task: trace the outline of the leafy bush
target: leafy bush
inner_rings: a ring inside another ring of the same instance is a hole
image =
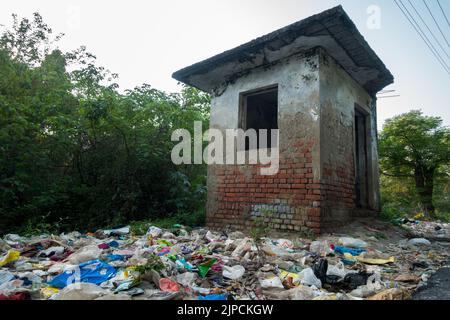
[[[192,224],[200,223],[199,213],[204,206],[206,195],[206,165],[174,165],[171,160],[171,150],[175,143],[171,141],[171,133],[178,128],[193,130],[193,121],[202,121],[205,128],[208,124],[210,97],[193,88],[183,87],[182,93],[170,94],[157,90],[146,84],[121,93],[114,81],[118,76],[95,64],[95,57],[82,47],[72,52],[63,52],[49,45],[59,39],[37,13],[32,20],[19,20],[15,16],[12,30],[5,29],[0,40],[0,234],[13,231],[32,233],[47,231],[52,232],[77,229],[84,231],[136,221],[165,219]]]

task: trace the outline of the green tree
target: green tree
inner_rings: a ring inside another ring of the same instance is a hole
[[[433,195],[436,179],[446,174],[446,167],[450,162],[450,128],[443,126],[441,117],[434,117],[424,116],[421,111],[412,111],[387,120],[380,135],[380,161],[382,173],[388,176],[395,177],[410,177],[414,179],[415,187],[417,193],[424,210],[427,215],[434,217],[435,207],[433,203]]]
[[[172,131],[177,128],[193,129],[193,121],[202,121],[207,128],[210,100],[208,95],[186,86],[179,93],[169,94],[145,84],[123,93],[118,91],[117,75],[96,64],[96,58],[83,47],[71,52],[63,52],[56,47],[59,36],[55,36],[37,12],[31,20],[13,15],[13,26],[0,34],[0,233],[16,231],[29,227],[37,232],[50,227],[52,231],[77,229],[82,231],[109,225],[170,216],[191,215],[204,209],[206,177],[206,166],[174,166],[169,155],[174,144],[170,139]]]

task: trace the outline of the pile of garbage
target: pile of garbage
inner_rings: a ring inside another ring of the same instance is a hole
[[[445,240],[450,241],[450,223],[445,223],[438,221],[427,221],[412,219],[404,218],[397,222],[401,224],[415,236],[420,237],[424,237],[439,240]]]
[[[291,239],[262,238],[257,241],[240,232],[215,232],[204,229],[187,230],[184,226],[175,225],[170,229],[164,230],[154,226],[150,227],[144,236],[133,235],[128,226],[84,234],[77,232],[58,235],[45,235],[27,238],[13,234],[9,234],[0,239],[0,300],[45,300],[139,300],[144,299],[165,300],[249,300],[283,299],[294,300],[395,300],[409,299],[414,290],[426,283],[430,276],[448,260],[448,249],[439,242],[431,242],[424,238],[406,239],[384,246],[384,252],[374,249],[372,245],[375,239],[364,240],[341,236],[330,236],[313,241],[301,238]]]

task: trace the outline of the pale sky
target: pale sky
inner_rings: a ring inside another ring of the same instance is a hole
[[[151,1],[133,0],[76,0],[68,1],[46,0],[1,1],[0,24],[11,25],[11,13],[16,13],[21,17],[31,17],[32,12],[39,12],[55,32],[64,32],[65,36],[59,45],[63,50],[70,50],[86,44],[88,50],[97,56],[99,64],[118,74],[121,91],[146,83],[158,89],[173,92],[179,91],[180,87],[170,76],[174,71],[239,45],[316,13],[341,4],[354,22],[369,44],[384,62],[395,78],[395,83],[385,89],[395,89],[400,98],[379,99],[378,115],[380,128],[385,119],[410,110],[420,108],[428,115],[442,116],[446,125],[450,125],[450,77],[438,62],[392,0],[215,0],[155,0]],[[410,0],[432,30],[450,57],[450,49],[439,32],[422,0]],[[440,9],[436,0],[426,0],[445,36],[450,42],[450,27]],[[374,5],[380,8],[380,28],[370,28],[367,23],[373,12],[367,9]],[[439,0],[446,14],[450,19],[450,0]],[[450,59],[441,51],[446,63],[450,66]],[[409,7],[408,0],[401,0]],[[413,9],[408,7],[413,14]]]

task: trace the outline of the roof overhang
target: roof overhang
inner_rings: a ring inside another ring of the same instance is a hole
[[[338,6],[297,22],[247,43],[175,72],[172,76],[177,80],[197,88],[203,91],[212,93],[214,89],[243,74],[252,69],[269,64],[298,53],[305,52],[316,47],[322,47],[341,65],[343,69],[365,89],[369,94],[374,95],[388,85],[392,83],[394,78],[381,60],[370,47],[341,6]]]

